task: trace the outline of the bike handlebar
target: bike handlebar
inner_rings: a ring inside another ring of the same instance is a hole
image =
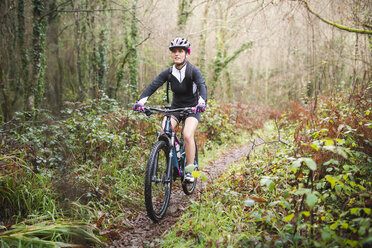
[[[196,113],[196,107],[190,107],[171,109],[161,109],[149,107],[144,107],[142,111],[140,112],[144,112],[147,116],[149,116],[155,112],[157,112],[166,115],[170,113],[174,113],[177,112],[181,113],[186,114]]]

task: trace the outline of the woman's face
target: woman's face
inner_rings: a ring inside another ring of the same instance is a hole
[[[180,64],[181,64],[185,61],[186,55],[186,53],[184,49],[180,48],[173,48],[171,51],[172,55],[173,63],[177,65]]]

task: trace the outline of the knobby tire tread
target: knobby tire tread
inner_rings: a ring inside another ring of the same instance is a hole
[[[165,215],[169,204],[171,192],[172,184],[172,180],[170,180],[169,185],[165,193],[164,202],[162,206],[162,210],[158,216],[155,211],[153,207],[152,194],[152,175],[153,167],[155,166],[157,154],[158,154],[164,150],[166,158],[166,162],[168,162],[168,157],[169,151],[167,151],[166,142],[161,140],[156,142],[151,151],[146,169],[145,176],[145,200],[146,210],[149,217],[156,223],[160,221]],[[165,169],[166,171],[166,166]]]

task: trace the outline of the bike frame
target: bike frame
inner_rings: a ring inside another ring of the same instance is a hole
[[[165,118],[165,123],[164,128],[162,132],[158,134],[158,141],[162,140],[166,142],[169,148],[169,152],[168,156],[169,158],[167,168],[167,178],[163,182],[169,182],[169,180],[172,180],[172,169],[176,167],[181,177],[184,175],[184,170],[181,170],[181,166],[177,158],[175,160],[173,156],[176,156],[175,147],[175,141],[177,140],[181,147],[180,150],[181,154],[181,158],[183,158],[185,155],[181,145],[183,145],[183,136],[184,124],[183,122],[180,140],[178,141],[176,134],[171,125],[171,113],[176,112],[188,110],[194,111],[194,108],[171,109],[162,110],[153,108],[145,108],[145,114],[147,110],[149,114],[153,110],[164,114],[166,119]],[[152,179],[156,181],[156,175],[154,174]],[[153,171],[156,172],[157,168]],[[182,162],[185,159],[181,159]]]
[[[157,141],[151,151],[148,163],[146,168],[145,185],[145,203],[148,216],[155,222],[157,222],[163,218],[168,207],[171,193],[172,183],[180,175],[183,190],[185,194],[189,195],[193,193],[196,186],[196,179],[191,182],[185,181],[185,167],[186,161],[183,140],[184,123],[183,122],[180,138],[180,148],[181,158],[177,158],[175,142],[178,141],[176,132],[171,125],[171,114],[175,112],[179,113],[181,117],[186,117],[190,114],[195,112],[195,108],[188,108],[170,109],[166,107],[166,109],[159,109],[146,107],[141,110],[148,116],[156,112],[160,113],[165,116],[164,129],[158,133]],[[163,149],[166,161],[164,161],[162,157],[162,165],[159,165],[159,155]],[[197,162],[194,170],[198,170]],[[162,166],[162,170],[158,170],[158,166]],[[196,149],[196,162],[197,160],[197,147]],[[178,175],[173,170],[178,170]],[[152,197],[154,192],[155,198]],[[161,192],[159,195],[158,191]]]

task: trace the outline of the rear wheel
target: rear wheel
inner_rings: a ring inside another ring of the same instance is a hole
[[[186,195],[191,195],[194,191],[196,186],[197,180],[199,178],[194,178],[194,182],[190,183],[191,182],[187,182],[184,180],[182,180],[182,186],[183,190]],[[196,143],[195,144],[195,157],[194,162],[195,168],[194,166],[194,171],[198,171],[198,151]],[[187,163],[186,159],[185,159],[184,165],[184,169],[186,167]]]
[[[145,203],[148,216],[156,223],[164,217],[168,207],[171,193],[172,181],[168,176],[169,147],[167,146],[165,141],[158,141],[154,146],[151,151],[148,162],[146,170],[145,179]]]

